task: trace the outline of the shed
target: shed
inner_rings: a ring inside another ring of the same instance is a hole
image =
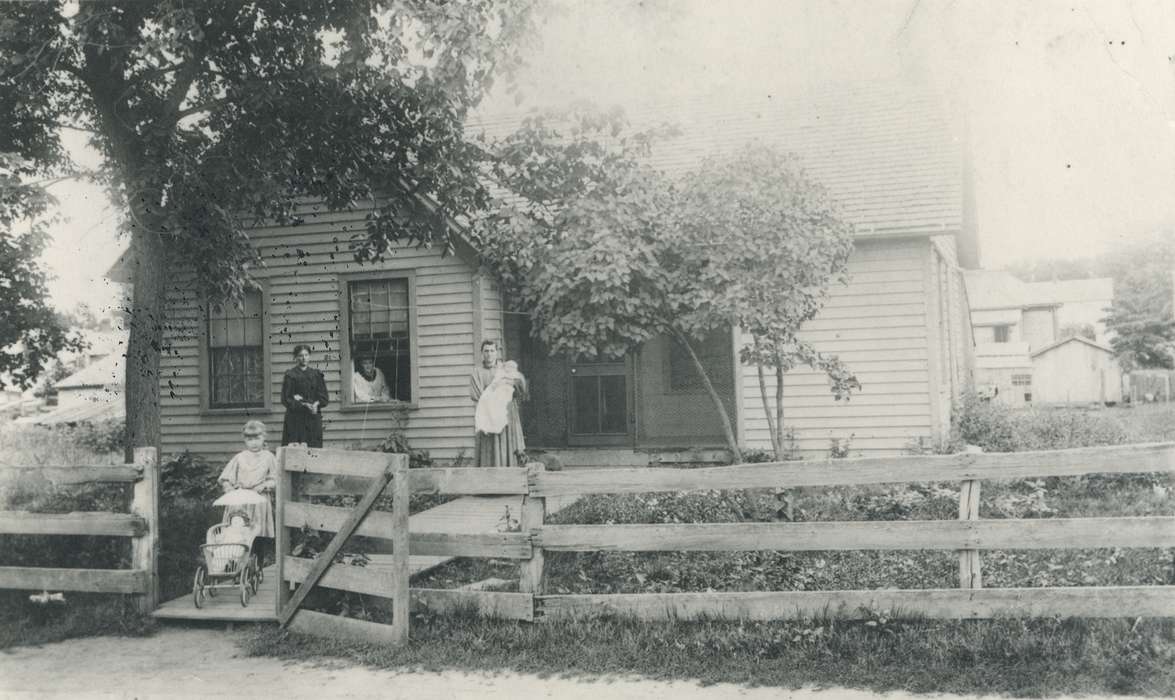
[[[1034,402],[1047,403],[1115,403],[1121,401],[1122,373],[1111,348],[1079,336],[1071,336],[1040,349],[1032,353],[1032,396]]]

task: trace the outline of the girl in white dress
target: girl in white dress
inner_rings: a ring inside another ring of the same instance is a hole
[[[243,434],[246,449],[238,453],[230,460],[221,473],[218,480],[225,492],[237,489],[249,489],[266,496],[264,502],[244,507],[256,530],[257,537],[275,538],[275,529],[271,499],[276,486],[276,459],[273,453],[264,448],[266,431],[262,421],[250,420],[244,425]],[[226,508],[225,523],[230,509]]]

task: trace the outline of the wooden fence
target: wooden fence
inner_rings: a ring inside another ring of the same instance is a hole
[[[980,520],[978,510],[981,481],[1110,473],[1175,472],[1175,442],[1024,453],[872,458],[759,464],[691,469],[653,468],[547,471],[535,463],[525,469],[425,469],[409,471],[410,490],[463,495],[522,495],[521,532],[475,534],[409,533],[410,553],[518,559],[520,564],[520,593],[410,589],[411,606],[445,610],[457,605],[473,605],[483,614],[522,620],[558,620],[613,613],[653,620],[708,618],[769,620],[826,615],[850,618],[878,610],[937,618],[1068,616],[1102,617],[1175,616],[1175,586],[1070,587],[983,589],[981,551],[997,549],[1061,549],[1115,547],[1175,547],[1175,517],[1066,518]],[[543,567],[545,551],[909,550],[958,550],[960,586],[953,589],[656,593],[642,594],[546,594]],[[550,497],[672,491],[788,488],[916,482],[961,482],[958,521],[905,521],[612,525],[546,524],[544,500]],[[387,455],[323,450],[286,452],[285,473],[312,472],[330,476],[313,481],[317,492],[346,492],[383,470]],[[377,595],[394,595],[384,576],[358,567],[335,567],[321,585]],[[281,519],[286,526],[337,529],[346,513],[328,507],[288,502]],[[394,526],[385,514],[375,513],[357,532],[377,536]],[[285,579],[301,580],[310,563],[285,556]]]
[[[0,468],[0,479],[42,479],[57,485],[74,485],[92,483],[134,483],[131,513],[95,512],[78,512],[63,514],[30,513],[19,511],[0,511],[0,535],[47,535],[123,536],[132,538],[132,569],[92,569],[0,566],[0,588],[26,590],[72,591],[134,594],[138,596],[140,609],[146,614],[154,609],[158,601],[159,505],[159,471],[155,448],[135,448],[133,464],[119,466],[99,466]]]

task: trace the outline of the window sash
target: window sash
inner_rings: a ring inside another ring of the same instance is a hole
[[[209,307],[207,312],[208,408],[225,408],[262,407],[265,401],[263,300],[260,290],[248,290],[244,295],[241,307],[229,304]]]
[[[352,368],[357,370],[359,357],[370,354],[377,357],[376,365],[383,372],[392,400],[410,403],[413,399],[413,365],[410,315],[411,307],[411,290],[409,278],[387,278],[386,279],[356,280],[347,282],[349,348]],[[350,402],[354,400],[349,382],[344,393]]]

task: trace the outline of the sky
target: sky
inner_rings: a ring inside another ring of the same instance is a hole
[[[551,0],[528,54],[529,66],[517,75],[523,102],[499,88],[483,105],[483,113],[561,105],[577,99],[618,106],[704,95],[761,96],[832,84],[879,80],[910,83],[938,92],[963,114],[974,176],[982,266],[998,267],[1027,259],[1097,255],[1157,228],[1175,228],[1175,3],[1168,0],[1083,2],[990,0],[986,2],[903,0],[740,0],[720,3],[703,0]],[[83,300],[98,309],[117,302],[117,289],[101,277],[125,243],[116,239],[117,213],[97,189],[69,181],[53,187],[66,222],[54,228],[54,241],[46,255],[54,304],[67,309]],[[94,156],[74,134],[67,134],[79,162],[94,165]]]

